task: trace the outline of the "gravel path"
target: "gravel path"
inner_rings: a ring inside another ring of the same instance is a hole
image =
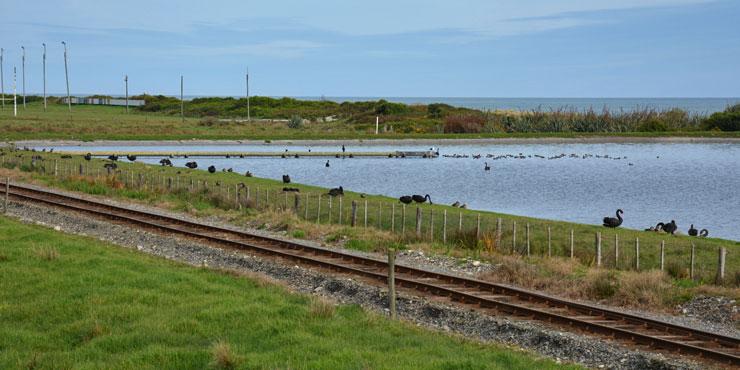
[[[384,288],[340,275],[333,275],[244,253],[210,247],[192,240],[152,233],[70,212],[30,204],[11,202],[9,214],[30,223],[40,224],[64,232],[90,236],[128,248],[135,248],[142,252],[186,263],[190,265],[257,273],[278,281],[296,291],[327,297],[337,302],[360,305],[370,310],[387,313],[387,296]],[[685,369],[706,368],[706,366],[684,359],[628,349],[620,344],[592,337],[560,331],[540,323],[486,315],[479,312],[415,296],[401,290],[398,300],[399,315],[404,319],[428,328],[460,334],[473,339],[503,343],[535,352],[559,362],[575,362],[591,368],[636,369]]]

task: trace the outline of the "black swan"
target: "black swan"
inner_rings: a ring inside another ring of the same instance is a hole
[[[282,180],[284,184],[289,184],[291,181],[290,176],[288,175],[282,175]]]
[[[325,165],[325,167],[328,167],[326,168],[330,167],[330,164],[328,159]]]
[[[688,231],[688,235],[691,236],[697,236],[698,234],[698,230],[694,228],[694,226],[695,225],[691,224],[689,229]]]
[[[215,166],[212,165],[208,167],[208,172],[211,173],[215,173],[216,171],[216,170]]]
[[[457,208],[458,207],[460,207],[461,203],[459,201],[457,201],[455,202],[450,206]]]
[[[708,235],[708,230],[706,229],[702,229],[699,234],[700,237],[707,237]]]
[[[127,155],[126,157],[129,161],[133,162],[136,161],[137,157],[136,155]]]
[[[281,190],[284,192],[300,192],[300,189],[297,188],[285,187]]]
[[[677,228],[677,224],[676,226],[675,220],[671,220],[671,222],[666,224],[661,223],[657,224],[662,227],[660,228],[667,233],[672,234],[676,233]],[[656,230],[657,228],[659,226],[656,226]]]
[[[399,197],[399,201],[402,203],[406,204],[410,204],[413,200],[412,196],[408,195],[403,196]]]
[[[432,202],[429,194],[424,195],[426,196],[416,195],[412,195],[413,202],[414,201],[418,203],[424,203],[428,200],[430,204],[434,204]]]
[[[116,155],[110,155],[109,154],[108,159],[112,161],[116,161],[118,160],[118,156]]]
[[[192,169],[196,169],[198,167],[197,163],[193,161],[194,162],[188,162],[184,165],[188,168]]]
[[[162,159],[158,162],[163,166],[173,166],[172,162],[169,159],[165,158],[163,159]]]
[[[623,210],[619,209],[616,212],[616,218],[612,217],[604,217],[603,220],[603,226],[613,228],[619,227],[622,223],[623,219],[621,215],[623,214]]]
[[[253,176],[251,172],[249,171],[248,170],[245,174],[245,177],[251,177]]]
[[[84,159],[87,161],[89,161],[93,158],[92,157],[91,153],[88,153],[84,155]]]
[[[343,195],[343,188],[344,187],[340,186],[337,188],[333,188],[329,190],[328,195],[332,196],[333,197],[341,195]]]
[[[490,171],[491,167],[489,166],[487,162],[485,162],[484,170],[486,171]]]

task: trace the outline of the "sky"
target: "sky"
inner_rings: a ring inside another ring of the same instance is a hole
[[[21,45],[26,47],[26,87],[28,94],[42,92],[42,42],[47,44],[47,91],[61,95],[65,90],[62,40],[68,44],[70,82],[72,94],[123,94],[123,75],[129,75],[129,93],[179,95],[180,76],[184,74],[186,95],[213,95],[240,96],[245,94],[245,72],[249,69],[251,95],[281,96],[462,97],[740,97],[740,0],[397,0],[351,1],[347,0],[195,1],[138,1],[47,0],[25,1],[0,0],[0,47],[4,49],[3,72],[5,91],[12,89],[12,67],[17,66],[19,92],[21,88]]]

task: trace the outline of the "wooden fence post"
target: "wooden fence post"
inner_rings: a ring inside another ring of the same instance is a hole
[[[618,234],[615,233],[615,268],[619,269],[618,268],[619,264],[619,239]]]
[[[530,227],[529,223],[526,223],[526,251],[528,258],[530,255]]]
[[[719,254],[718,267],[716,281],[717,284],[720,284],[724,282],[725,276],[725,270],[726,252],[726,248],[721,246],[718,250]]]
[[[574,257],[574,231],[572,228],[570,231],[570,258],[573,259]]]
[[[433,213],[433,209],[430,209],[430,242],[432,242],[433,244],[434,238],[434,222]]]
[[[463,216],[462,212],[459,212],[458,227],[458,233],[462,233],[462,222]]]
[[[397,318],[396,305],[395,277],[395,249],[389,247],[388,252],[388,274],[389,296],[389,306],[391,319],[395,320]]]
[[[364,227],[367,228],[368,216],[368,202],[366,199],[364,202]]]
[[[480,240],[480,213],[477,214],[476,232],[476,241]]]
[[[391,206],[391,231],[394,232],[395,232],[395,203],[392,203]]]
[[[496,247],[499,248],[501,247],[502,231],[502,220],[499,216],[499,218],[497,218],[496,237]]]
[[[321,203],[321,194],[319,194],[317,200],[317,216],[316,223],[318,224],[320,221]]]
[[[660,249],[660,270],[663,271],[664,271],[665,259],[665,244],[664,240],[661,240]]]
[[[639,262],[639,239],[637,236],[635,239],[635,270],[639,271],[640,267]]]
[[[597,231],[596,236],[596,261],[597,267],[601,267],[601,233]]]
[[[343,222],[342,217],[343,219],[343,194],[339,199],[339,206],[338,219],[338,223],[341,225]]]
[[[382,230],[382,202],[379,201],[378,204],[378,217],[377,226],[379,230]]]
[[[357,202],[354,200],[352,200],[351,205],[351,227],[355,227],[356,226],[357,212]]]
[[[6,213],[8,212],[8,206],[9,192],[9,188],[10,178],[8,177],[6,177],[5,182],[5,191],[3,205],[3,212]]]
[[[416,211],[416,224],[415,229],[417,238],[421,238],[421,233],[422,215],[421,208],[417,206]]]
[[[694,280],[695,276],[694,270],[695,262],[695,246],[693,242],[691,242],[690,264],[690,279]]]
[[[443,224],[442,235],[443,243],[445,243],[446,245],[447,239],[447,234],[446,230],[447,222],[447,212],[446,208],[443,212]]]
[[[309,213],[310,197],[309,193],[306,193],[305,206],[305,214],[304,218],[307,222],[309,219]]]
[[[297,193],[295,193],[294,198],[294,210],[297,216],[300,206],[300,195]]]
[[[406,212],[405,208],[406,209],[405,204],[402,204],[402,234],[406,233],[405,232],[405,226]]]
[[[511,252],[512,254],[516,252],[516,221],[512,221],[513,226],[512,227],[512,248]]]
[[[333,207],[333,198],[334,197],[330,196],[328,198],[328,223],[331,223],[332,205]]]
[[[552,255],[551,236],[551,228],[549,225],[547,228],[547,239],[548,253],[548,257],[551,257]]]

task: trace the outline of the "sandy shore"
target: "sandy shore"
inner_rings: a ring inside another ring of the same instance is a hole
[[[591,143],[727,143],[740,144],[740,138],[684,137],[626,137],[605,136],[601,137],[563,138],[492,138],[470,139],[397,139],[345,140],[274,140],[268,143],[263,140],[124,140],[120,141],[110,140],[88,141],[64,140],[26,140],[14,142],[17,147],[62,146],[109,146],[162,145],[263,145],[267,146],[282,145],[363,145],[369,146],[376,145],[430,145],[434,146],[476,144],[568,144]],[[10,143],[0,143],[1,147]]]

